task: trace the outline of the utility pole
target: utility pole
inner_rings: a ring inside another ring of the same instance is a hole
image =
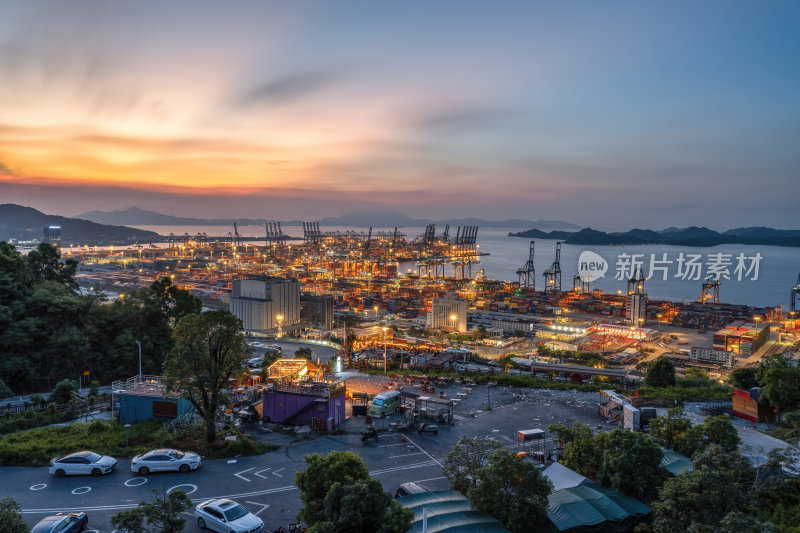
[[[142,354],[141,341],[137,339],[136,344],[138,345],[139,357],[139,376],[141,380],[142,372]]]

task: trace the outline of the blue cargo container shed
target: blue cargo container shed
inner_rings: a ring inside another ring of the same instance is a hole
[[[139,375],[124,381],[117,381],[112,384],[112,401],[119,409],[119,421],[124,424],[133,423],[154,419],[159,419],[169,421],[179,417],[193,414],[195,410],[191,403],[185,398],[167,392],[160,376],[149,376]]]

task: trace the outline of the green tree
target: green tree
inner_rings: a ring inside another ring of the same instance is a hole
[[[762,387],[760,401],[778,408],[779,412],[797,409],[800,405],[800,368],[792,364],[780,354],[774,354],[764,360],[758,370],[757,378]]]
[[[72,258],[62,262],[60,256],[58,249],[54,246],[46,243],[40,243],[37,248],[31,251],[27,256],[27,261],[34,276],[40,280],[45,281],[53,281],[64,285],[73,291],[77,290],[78,285],[75,279],[75,275],[77,270],[78,262]]]
[[[486,466],[492,453],[503,447],[495,440],[474,438],[462,436],[452,450],[445,455],[443,465],[444,476],[448,479],[451,488],[466,495],[470,489],[476,486],[478,481],[478,475],[481,469]]]
[[[708,373],[705,369],[695,368],[687,368],[684,373],[687,378],[694,379],[708,379]]]
[[[169,390],[176,391],[192,403],[196,411],[206,422],[208,443],[216,439],[215,419],[218,410],[225,402],[225,390],[229,387],[231,377],[239,373],[250,352],[242,334],[240,320],[226,310],[205,312],[201,314],[188,314],[179,320],[173,333],[175,345],[167,355],[164,365],[164,380]]]
[[[9,398],[14,395],[12,391],[5,382],[1,379],[0,380],[0,400],[4,399]]]
[[[30,533],[30,528],[23,518],[21,513],[21,509],[18,503],[9,496],[0,500],[0,524],[2,524],[2,531],[5,533]]]
[[[740,441],[738,434],[728,415],[718,415],[716,416],[708,416],[704,419],[704,423],[693,426],[686,430],[683,437],[677,443],[675,449],[679,452],[689,457],[693,457],[695,453],[710,445],[714,444],[719,445],[724,451],[732,451],[736,450]]]
[[[691,427],[691,423],[684,413],[682,407],[676,407],[668,410],[666,417],[657,417],[649,421],[650,435],[664,446],[673,450],[678,441],[682,439],[686,431]]]
[[[485,339],[489,337],[489,334],[487,330],[484,326],[480,326],[474,330],[473,337],[474,339],[479,340]]]
[[[295,475],[295,483],[299,490],[303,506],[297,516],[308,524],[310,533],[347,533],[353,531],[391,533],[403,533],[412,527],[413,513],[404,508],[382,489],[380,481],[370,478],[367,467],[359,457],[351,452],[332,451],[326,456],[311,454],[305,456],[307,467]]]
[[[500,356],[497,360],[498,366],[505,372],[507,372],[514,367],[514,362],[513,360],[514,354],[507,354]]]
[[[648,366],[644,382],[645,387],[654,387],[658,388],[675,386],[676,382],[674,365],[671,360],[665,357],[661,357]]]
[[[307,347],[301,347],[294,352],[294,356],[298,358],[312,359],[313,353],[311,349]]]
[[[346,483],[334,482],[328,490],[323,501],[324,519],[309,526],[309,533],[349,533],[354,531],[392,533],[405,533],[411,526],[413,519],[413,511],[405,508],[384,491],[380,482],[377,478]]]
[[[609,484],[621,492],[631,495],[641,500],[648,501],[654,497],[667,474],[666,470],[660,465],[664,454],[653,438],[646,434],[624,430],[616,429],[602,439],[603,454],[597,478],[604,484]]]
[[[90,387],[88,393],[88,397],[94,397],[98,396],[99,392],[100,383],[98,380],[94,380],[90,383]]]
[[[752,479],[753,470],[738,451],[727,451],[715,444],[707,447],[693,461],[693,470],[670,478],[665,481],[659,493],[659,500],[653,503],[654,519],[654,530],[658,533],[664,533],[678,531],[705,531],[718,525],[731,513],[747,509],[748,501],[746,490]],[[728,521],[733,521],[736,517],[731,516]]]
[[[73,393],[79,390],[78,384],[75,380],[65,379],[56,384],[56,385],[48,397],[48,402],[52,402],[58,404],[65,404],[70,402],[73,397]]]
[[[732,386],[739,389],[744,389],[748,390],[759,385],[756,378],[757,374],[757,368],[746,367],[748,368],[738,368],[732,371],[730,375],[730,381]]]
[[[511,532],[518,533],[530,531],[537,525],[541,525],[546,522],[546,513],[549,494],[552,490],[552,484],[532,462],[516,457],[509,451],[502,449],[492,451],[487,465],[478,471],[478,483],[470,488],[467,495],[475,509],[489,513],[502,522]]]
[[[191,499],[183,491],[174,490],[165,495],[163,488],[153,489],[155,496],[153,501],[141,501],[136,508],[119,512],[111,517],[111,524],[116,528],[131,533],[179,533],[183,531],[186,520],[181,514],[192,507]]]
[[[604,441],[607,434],[600,433],[594,438],[591,429],[586,425],[575,421],[571,429],[571,434],[568,434],[569,441],[565,447],[563,461],[564,465],[587,477],[594,479],[598,478],[603,457]]]

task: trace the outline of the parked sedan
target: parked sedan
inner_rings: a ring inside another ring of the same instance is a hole
[[[201,529],[208,529],[222,533],[260,533],[265,530],[263,521],[240,504],[228,499],[217,499],[202,502],[195,509],[194,514]]]
[[[66,475],[87,475],[100,476],[112,472],[117,462],[113,457],[105,456],[89,451],[82,451],[63,456],[65,457],[51,459],[49,472],[57,477],[63,477]]]
[[[183,452],[172,449],[156,449],[134,457],[131,462],[131,471],[140,475],[145,476],[152,472],[173,471],[178,471],[182,473],[187,473],[192,470],[196,470],[201,465],[201,458],[198,454],[191,452]]]
[[[46,517],[38,522],[31,531],[31,533],[76,533],[84,530],[88,522],[88,516],[84,513],[78,513],[60,514]]]

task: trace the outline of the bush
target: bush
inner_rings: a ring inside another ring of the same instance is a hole
[[[64,422],[73,419],[75,416],[73,412],[68,410],[62,411],[57,411],[52,403],[53,409],[40,413],[30,410],[21,415],[11,415],[8,411],[0,421],[0,435]]]
[[[0,465],[11,466],[46,466],[52,458],[82,449],[89,449],[102,454],[118,457],[125,457],[125,427],[117,422],[94,421],[90,423],[75,423],[67,426],[51,427],[16,433],[0,438]],[[188,451],[194,451],[207,459],[225,458],[241,455],[255,455],[265,453],[278,447],[256,441],[246,435],[238,434],[235,442],[221,440],[207,445],[204,427],[183,432],[168,433],[168,424],[162,421],[152,420],[133,424],[129,431],[130,456],[142,453],[154,448],[173,447]]]
[[[48,398],[48,402],[52,402],[58,404],[62,404],[69,403],[73,398],[72,393],[78,391],[78,385],[76,381],[68,379],[65,379],[55,385],[55,387]]]

